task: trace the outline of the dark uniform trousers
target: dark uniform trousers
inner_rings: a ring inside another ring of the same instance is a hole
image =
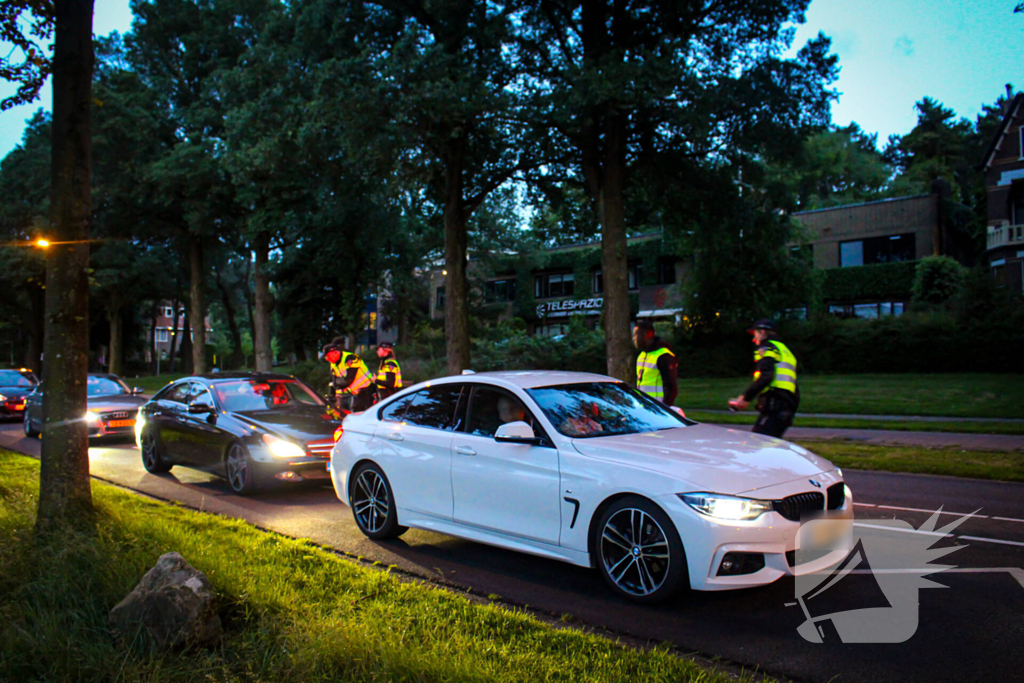
[[[798,406],[798,399],[792,392],[782,389],[770,389],[758,398],[757,407],[760,414],[752,430],[755,433],[781,438],[793,422]]]

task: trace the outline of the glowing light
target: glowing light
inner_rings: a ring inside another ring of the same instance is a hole
[[[50,246],[50,242],[45,239],[41,238],[36,241],[36,245],[42,248],[46,248]]]

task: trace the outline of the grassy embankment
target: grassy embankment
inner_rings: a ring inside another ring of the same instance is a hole
[[[800,413],[955,417],[965,421],[926,422],[808,417],[799,413],[794,425],[805,427],[849,428],[1006,434],[1024,434],[1024,423],[970,422],[970,418],[1024,418],[1024,378],[1018,375],[973,374],[868,374],[860,375],[802,376],[800,380],[801,394]],[[727,400],[742,392],[750,377],[681,379],[678,403],[693,419],[726,424],[752,424],[756,416],[752,412],[728,414],[705,412],[701,409],[724,409]]]
[[[343,560],[310,544],[263,532],[245,523],[153,501],[104,484],[93,483],[96,517],[52,539],[33,536],[39,466],[35,460],[0,450],[0,632],[0,680],[207,681],[212,680],[331,681],[728,681],[659,647],[646,653],[574,630],[550,628],[529,615],[496,605],[476,604],[459,595]],[[175,550],[208,576],[219,595],[226,634],[219,647],[157,655],[138,645],[118,645],[107,629],[107,614],[164,552]]]
[[[840,441],[798,441],[801,445],[828,459],[839,467],[852,469],[909,473],[933,474],[1005,481],[1024,482],[1024,452],[995,452],[967,451],[954,448],[897,447],[866,445]]]

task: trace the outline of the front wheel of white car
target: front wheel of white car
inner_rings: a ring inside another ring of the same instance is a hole
[[[390,484],[382,470],[374,463],[367,463],[360,466],[353,472],[350,493],[350,503],[356,523],[362,533],[372,539],[381,539],[396,538],[405,532],[408,528],[399,525],[397,521],[397,512],[393,494]]]
[[[666,600],[680,588],[688,584],[688,574],[683,546],[674,525],[663,510],[649,500],[636,496],[629,496],[615,502],[605,510],[598,523],[594,545],[597,567],[614,592],[635,602],[654,603]]]

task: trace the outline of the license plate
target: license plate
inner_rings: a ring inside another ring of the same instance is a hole
[[[131,427],[135,425],[135,419],[128,419],[126,420],[113,420],[107,423],[107,427],[110,428]]]
[[[24,410],[25,408],[24,404],[17,404],[12,407],[16,411],[20,410]]]
[[[326,463],[326,470],[329,474],[331,471],[331,462],[328,460]]]

